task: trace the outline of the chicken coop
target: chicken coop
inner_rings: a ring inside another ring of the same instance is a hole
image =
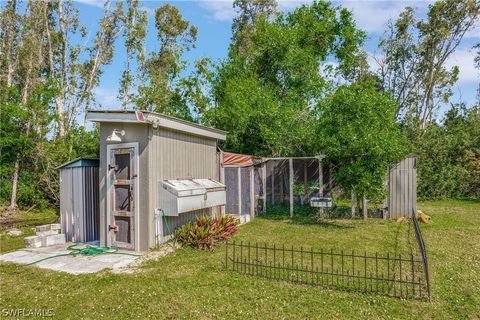
[[[290,215],[293,215],[295,203],[305,204],[314,196],[322,196],[324,192],[324,176],[322,162],[323,156],[303,157],[258,157],[250,155],[232,153],[220,151],[220,172],[221,182],[226,185],[226,200],[225,213],[237,215],[242,223],[250,221],[255,215],[265,212],[268,205],[283,204],[289,206]]]

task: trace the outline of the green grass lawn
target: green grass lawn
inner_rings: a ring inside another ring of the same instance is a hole
[[[201,252],[190,249],[182,249],[158,260],[145,263],[138,274],[113,274],[107,271],[95,274],[77,276],[29,267],[6,264],[0,264],[1,289],[0,308],[52,308],[57,318],[161,319],[367,319],[480,319],[480,202],[456,201],[422,202],[419,207],[433,217],[432,225],[421,225],[429,254],[432,289],[432,302],[396,299],[383,296],[333,290],[251,277],[223,271],[222,264],[225,252],[222,246],[213,252]],[[318,225],[308,218],[296,218],[292,221],[284,216],[270,217],[259,217],[250,223],[241,227],[234,239],[238,241],[263,242],[328,249],[342,249],[384,253],[403,250],[409,241],[405,235],[402,224],[376,219],[364,220],[331,220]],[[1,237],[2,247],[13,249],[16,245],[6,245],[13,239]]]

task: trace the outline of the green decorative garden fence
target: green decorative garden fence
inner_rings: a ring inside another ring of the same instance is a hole
[[[224,266],[226,270],[252,276],[316,286],[327,288],[378,294],[407,299],[425,299],[430,300],[430,286],[427,257],[425,247],[418,223],[414,221],[414,226],[420,250],[419,254],[413,253],[407,256],[387,254],[383,255],[376,253],[372,255],[365,252],[359,253],[354,250],[348,251],[320,250],[290,247],[283,245],[236,242],[234,241],[226,242]]]

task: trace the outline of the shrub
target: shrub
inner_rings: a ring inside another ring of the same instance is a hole
[[[183,245],[193,247],[202,250],[210,250],[214,248],[217,243],[225,240],[237,231],[237,225],[239,224],[239,220],[231,216],[226,215],[218,218],[213,218],[209,216],[203,216],[197,217],[195,222],[190,222],[176,229],[174,233],[174,240],[177,241]]]

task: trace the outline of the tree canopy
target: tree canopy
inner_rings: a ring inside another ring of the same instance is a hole
[[[320,72],[321,68],[347,74],[351,69],[366,35],[356,27],[351,14],[348,10],[337,8],[326,2],[320,1],[308,5],[304,5],[289,13],[278,13],[274,19],[269,9],[263,14],[256,12],[253,19],[241,19],[246,13],[240,12],[241,28],[234,29],[234,39],[238,39],[238,33],[242,33],[242,50],[237,50],[236,44],[230,48],[229,57],[216,67],[211,83],[212,104],[202,113],[202,122],[227,130],[230,134],[224,147],[235,152],[246,152],[261,155],[303,155],[315,152],[312,141],[316,140],[313,135],[314,122],[313,107],[332,87],[324,73]],[[329,58],[338,61],[338,68],[333,70]]]
[[[217,61],[204,56],[189,66],[184,54],[195,48],[198,30],[174,4],[162,4],[155,8],[152,23],[140,0],[120,2],[106,1],[96,29],[90,36],[80,20],[78,9],[72,1],[8,1],[1,3],[0,22],[0,84],[1,112],[0,143],[3,158],[0,167],[0,202],[15,210],[18,202],[22,207],[54,205],[58,199],[58,165],[79,156],[98,156],[98,128],[85,128],[81,117],[88,108],[105,108],[97,101],[95,92],[105,71],[113,63],[120,45],[126,57],[119,83],[118,98],[123,108],[155,111],[227,130],[227,141],[219,145],[227,151],[269,156],[310,156],[324,153],[335,167],[334,174],[341,189],[372,197],[378,197],[387,166],[409,151],[417,154],[419,159],[419,192],[422,197],[478,197],[480,190],[478,105],[451,104],[452,90],[458,79],[458,67],[446,67],[449,59],[478,20],[480,5],[476,0],[439,0],[430,4],[424,18],[409,6],[391,21],[379,45],[378,68],[371,68],[364,45],[366,33],[357,27],[351,11],[323,0],[301,5],[289,12],[281,12],[275,0],[233,0],[233,7],[237,13],[232,22],[232,36],[226,57]],[[154,45],[147,47],[147,32],[155,32]],[[480,44],[476,44],[476,67],[480,68]],[[448,111],[443,118],[437,114],[441,107]]]
[[[380,91],[373,79],[348,85],[342,85],[330,96],[326,100],[319,104],[317,110],[319,119],[317,133],[319,147],[324,151],[330,161],[335,164],[334,176],[336,183],[346,191],[367,196],[369,198],[380,198],[384,190],[383,186],[388,166],[393,164],[404,156],[407,150],[406,141],[403,137],[399,124],[395,120],[396,103],[393,97],[388,93]]]

